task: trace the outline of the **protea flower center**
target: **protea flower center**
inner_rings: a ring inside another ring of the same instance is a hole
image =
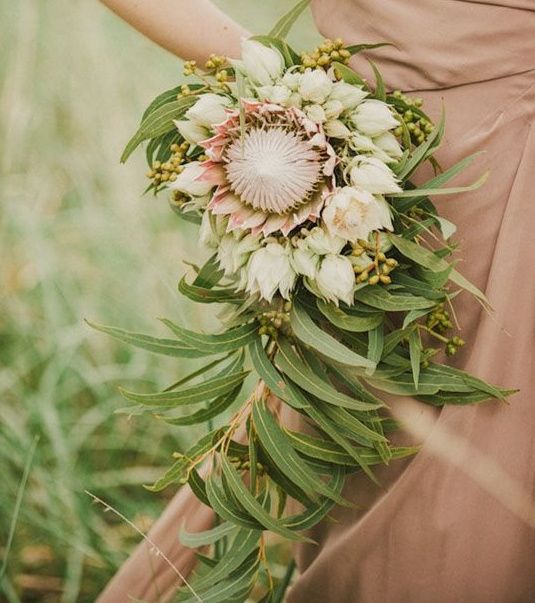
[[[322,176],[322,154],[311,146],[309,141],[304,140],[297,133],[276,127],[271,129],[256,128],[247,132],[242,143],[241,139],[235,140],[225,153],[225,168],[230,189],[234,193],[254,209],[271,213],[284,214],[309,200]]]
[[[336,156],[323,131],[322,126],[309,119],[303,112],[295,108],[288,109],[275,104],[250,101],[244,101],[244,118],[242,127],[238,109],[231,113],[226,121],[215,128],[216,135],[202,143],[209,158],[203,165],[205,170],[203,178],[218,185],[208,208],[214,214],[229,216],[229,230],[242,229],[266,235],[279,230],[285,235],[307,220],[315,221],[319,216],[325,199],[332,185]]]

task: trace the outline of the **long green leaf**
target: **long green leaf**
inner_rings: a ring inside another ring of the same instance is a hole
[[[167,319],[160,319],[179,339],[187,345],[206,354],[219,354],[225,352],[237,350],[246,346],[258,337],[258,324],[254,322],[250,323],[231,329],[220,334],[210,335],[194,332],[179,326]]]
[[[317,375],[303,362],[286,341],[282,340],[279,343],[279,352],[276,358],[276,362],[283,372],[302,389],[329,404],[346,408],[353,410],[366,412],[380,408],[379,405],[361,401],[350,397],[342,392],[338,392],[333,385],[324,381]]]
[[[279,19],[268,35],[271,37],[283,39],[288,35],[293,25],[301,14],[307,8],[310,3],[310,0],[301,0],[289,11]]]
[[[213,430],[198,441],[183,455],[178,458],[164,475],[160,478],[151,486],[145,486],[146,489],[155,492],[159,492],[171,484],[181,480],[182,478],[186,477],[192,463],[198,458],[211,449],[214,437],[219,430]]]
[[[170,407],[180,406],[205,402],[209,400],[225,394],[229,392],[242,383],[249,373],[249,371],[244,371],[221,377],[215,377],[200,384],[166,392],[153,393],[145,394],[133,392],[121,389],[120,392],[125,398],[147,406]]]
[[[367,332],[379,326],[384,321],[384,312],[379,312],[368,314],[359,315],[353,314],[348,314],[334,304],[318,299],[316,303],[321,313],[335,326],[343,330],[354,332]]]
[[[166,103],[158,106],[155,110],[148,114],[141,124],[137,131],[127,144],[121,158],[122,163],[126,162],[129,157],[141,142],[150,138],[154,138],[172,130],[175,126],[173,122],[184,114],[197,100],[197,96],[193,95],[189,95]]]
[[[197,591],[201,591],[207,587],[212,586],[221,580],[226,579],[243,564],[252,552],[258,549],[261,535],[261,531],[253,530],[240,529],[236,535],[231,545],[224,556],[212,569],[206,576],[194,580],[192,584],[193,588]]]
[[[317,326],[307,313],[303,306],[297,302],[293,304],[290,316],[290,322],[293,332],[298,339],[321,354],[330,358],[342,364],[356,367],[375,368],[374,363],[364,357],[357,354],[348,348]]]
[[[209,475],[206,481],[206,491],[211,506],[219,516],[235,525],[248,529],[257,530],[262,530],[263,526],[248,513],[241,508],[238,508],[234,502],[226,495],[222,487],[217,483],[214,475]]]
[[[204,423],[209,420],[221,414],[229,408],[236,399],[241,389],[241,383],[239,386],[227,394],[219,397],[209,403],[207,408],[201,409],[187,416],[173,417],[161,416],[162,420],[171,425],[178,426],[186,426]]]
[[[223,601],[230,603],[236,603],[239,601],[245,601],[249,592],[252,588],[258,573],[260,563],[257,552],[253,552],[245,562],[226,580],[221,581],[202,592],[201,603],[220,603]],[[176,603],[199,603],[199,599],[193,596],[184,599],[179,596]]]
[[[286,402],[295,409],[301,409],[308,406],[308,402],[294,385],[286,380],[278,371],[271,362],[262,346],[261,338],[257,338],[249,347],[250,356],[254,367],[259,376],[273,393],[277,397]]]
[[[211,287],[204,287],[197,284],[189,284],[184,276],[179,283],[178,288],[181,293],[193,301],[200,303],[238,303],[243,301],[243,297],[241,296],[234,290],[225,288],[219,288],[215,289]]]
[[[400,192],[393,193],[388,196],[395,198],[422,198],[432,196],[450,195],[473,191],[479,189],[487,180],[490,172],[486,172],[479,178],[470,185],[444,188],[426,188],[426,187],[407,190]]]
[[[87,324],[94,329],[107,334],[121,341],[142,349],[155,353],[174,357],[193,358],[199,358],[205,355],[201,352],[182,342],[173,339],[161,338],[156,338],[151,336],[124,330],[116,327],[106,326],[90,322],[86,320]]]
[[[387,234],[389,240],[400,253],[420,265],[434,272],[439,272],[447,270],[451,266],[448,262],[431,251],[412,241],[394,234]]]
[[[376,308],[386,311],[397,312],[418,309],[430,308],[436,305],[435,301],[429,300],[422,297],[407,295],[394,295],[381,286],[368,286],[357,291],[356,296],[357,300]]]
[[[185,546],[189,548],[198,548],[212,544],[228,536],[235,534],[239,528],[234,525],[225,522],[211,529],[199,532],[188,532],[183,526],[180,530],[179,537],[180,542]]]
[[[290,540],[299,541],[313,542],[311,539],[304,537],[285,527],[283,523],[273,518],[248,490],[242,480],[237,470],[231,464],[226,456],[222,454],[221,459],[221,466],[230,488],[245,510],[268,530]]]
[[[409,335],[408,339],[413,379],[415,387],[418,390],[421,362],[422,346],[419,329],[418,328],[414,328]]]
[[[314,499],[317,493],[325,496],[346,507],[349,502],[330,488],[320,478],[298,455],[292,447],[287,436],[277,423],[262,400],[253,405],[252,415],[255,427],[262,445],[280,470],[289,479]]]

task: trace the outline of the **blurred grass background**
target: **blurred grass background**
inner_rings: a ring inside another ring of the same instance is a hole
[[[169,212],[166,200],[140,196],[145,184],[142,152],[123,167],[117,161],[123,146],[135,128],[142,110],[155,95],[182,80],[180,62],[130,29],[95,0],[0,0],[0,459],[0,566],[7,570],[0,584],[0,600],[10,602],[91,602],[138,541],[130,528],[92,504],[84,489],[105,499],[144,529],[157,517],[173,491],[157,497],[140,487],[161,475],[173,452],[197,437],[195,431],[175,430],[150,418],[128,418],[113,413],[121,404],[117,384],[165,386],[193,368],[193,361],[172,361],[128,348],[90,330],[82,318],[148,332],[161,330],[154,318],[163,315],[203,329],[214,319],[178,297],[175,284],[185,269],[182,259],[200,260],[194,231]],[[261,3],[238,0],[221,0],[217,3],[256,33],[263,33],[291,5],[284,0],[270,0]],[[19,515],[16,511],[16,495],[34,437],[39,437]],[[291,38],[300,48],[317,40],[309,16],[303,18]],[[7,550],[9,532],[14,516],[18,516],[11,550]]]

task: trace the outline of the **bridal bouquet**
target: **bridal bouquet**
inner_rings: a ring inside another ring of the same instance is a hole
[[[456,332],[452,301],[463,288],[486,305],[485,297],[457,271],[451,259],[454,225],[440,216],[429,197],[474,189],[483,181],[464,187],[443,188],[472,161],[470,157],[442,172],[432,157],[444,133],[444,118],[435,126],[422,109],[422,102],[398,92],[389,93],[375,65],[375,84],[368,83],[347,65],[352,55],[381,45],[345,45],[342,40],[328,40],[310,53],[297,54],[284,40],[291,25],[308,3],[304,0],[280,20],[270,34],[244,40],[240,61],[213,55],[202,69],[190,61],[184,67],[192,82],[162,93],[150,104],[124,154],[123,161],[145,140],[151,192],[170,194],[170,203],[180,217],[199,226],[199,239],[210,259],[179,282],[180,293],[201,304],[223,304],[221,333],[196,333],[165,318],[170,337],[159,338],[95,324],[100,330],[151,352],[181,358],[202,358],[200,369],[158,393],[121,392],[133,405],[125,410],[131,414],[150,413],[174,426],[207,425],[209,430],[191,449],[175,455],[174,464],[152,489],[188,483],[197,497],[216,512],[217,521],[207,533],[180,533],[183,544],[202,549],[201,561],[190,584],[179,595],[179,601],[246,601],[253,588],[263,602],[281,600],[286,581],[274,579],[266,559],[266,530],[289,540],[309,541],[305,531],[324,518],[335,505],[353,505],[341,495],[346,475],[362,470],[374,481],[373,465],[414,454],[418,449],[391,446],[387,434],[398,426],[389,416],[382,394],[412,396],[430,405],[478,403],[491,398],[503,399],[510,393],[434,359],[438,346],[451,356],[465,343]],[[412,176],[425,161],[434,164],[436,175],[423,186],[413,185]],[[282,406],[301,416],[307,432],[288,428]]]

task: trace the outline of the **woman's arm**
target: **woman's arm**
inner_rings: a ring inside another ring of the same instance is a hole
[[[142,33],[171,52],[185,59],[193,59],[203,64],[211,53],[235,57],[239,56],[241,38],[249,35],[247,31],[234,21],[208,0],[100,0],[118,15]]]

